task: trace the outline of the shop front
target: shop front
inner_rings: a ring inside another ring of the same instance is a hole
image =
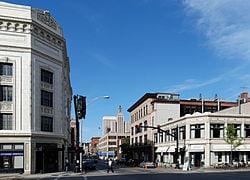
[[[5,143],[7,144],[0,144],[0,173],[23,173],[24,171],[24,145],[22,144],[14,144],[16,143],[9,144]]]
[[[44,173],[55,172],[59,171],[59,154],[63,154],[62,155],[65,153],[58,153],[64,149],[61,149],[57,148],[57,144],[53,143],[49,144],[50,143],[37,143],[36,146],[36,173]],[[61,157],[61,159],[64,159],[64,157]]]
[[[190,145],[189,151],[190,163],[191,167],[204,167],[205,157],[204,149],[204,145]]]

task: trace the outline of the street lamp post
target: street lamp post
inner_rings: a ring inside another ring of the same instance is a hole
[[[75,110],[76,128],[76,156],[77,164],[76,171],[81,171],[82,173],[82,120],[80,119],[84,118],[85,120],[86,112],[86,105],[90,105],[89,104],[94,102],[101,98],[108,99],[111,97],[107,96],[100,96],[93,99],[87,103],[86,102],[86,96],[82,96],[74,95],[74,104]],[[81,169],[78,169],[79,168]]]

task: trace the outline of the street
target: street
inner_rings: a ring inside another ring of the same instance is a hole
[[[103,161],[98,161],[96,170],[90,170],[85,173],[63,172],[56,174],[43,174],[29,175],[17,178],[12,179],[25,179],[34,180],[38,179],[49,180],[105,180],[138,180],[161,180],[165,179],[174,180],[217,180],[233,180],[238,179],[245,180],[249,179],[250,175],[250,169],[236,169],[232,170],[216,169],[198,169],[190,171],[184,171],[180,169],[150,168],[146,169],[137,167],[130,167],[114,165],[114,173],[107,173],[107,164]]]
[[[116,179],[123,180],[152,180],[152,179],[157,180],[169,179],[170,180],[209,180],[213,179],[214,180],[233,180],[238,179],[245,180],[249,179],[250,175],[250,173],[248,172],[237,172],[217,173],[206,173],[208,172],[200,173],[152,173],[148,173],[142,172],[144,173],[128,174],[119,174],[119,173],[100,175],[100,174],[88,176],[87,174],[85,175],[72,176],[70,175],[65,175],[57,177],[51,177],[43,178],[39,177],[33,178],[28,178],[26,179],[31,179],[62,180],[71,180],[69,179],[78,180],[118,180]]]

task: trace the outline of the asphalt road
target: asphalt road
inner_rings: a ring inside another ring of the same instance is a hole
[[[26,179],[35,180],[39,179],[48,180],[161,180],[165,179],[172,180],[239,180],[250,180],[250,169],[227,170],[219,169],[205,170],[207,169],[198,169],[190,171],[184,171],[180,169],[178,170],[174,169],[156,168],[151,169],[137,168],[139,167],[134,168],[114,165],[114,173],[107,173],[107,164],[103,161],[99,161],[97,165],[97,170],[89,170],[85,175],[84,173],[64,172],[48,174],[43,174],[29,175],[16,178],[14,179]]]
[[[242,172],[232,173],[228,172],[226,173],[184,173],[186,174],[180,173],[159,173],[152,174],[154,173],[131,174],[125,175],[127,174],[119,174],[117,173],[100,176],[101,175],[93,176],[84,175],[80,176],[62,176],[56,177],[36,178],[28,178],[31,179],[58,180],[162,180],[166,179],[171,180],[239,180],[249,180],[250,178],[250,173],[248,172]]]

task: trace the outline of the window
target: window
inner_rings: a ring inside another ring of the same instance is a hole
[[[9,63],[0,63],[0,76],[4,76],[2,75],[7,76],[12,76],[12,72],[13,66],[12,68],[13,65]]]
[[[180,127],[179,132],[179,139],[182,140],[186,139],[186,128],[187,127],[184,126]]]
[[[53,132],[53,118],[52,117],[42,116],[41,119],[41,131],[52,132]]]
[[[144,131],[147,131],[147,128],[148,124],[146,119],[144,122]]]
[[[171,138],[171,137],[170,134],[169,136],[170,132],[169,130],[166,130],[165,135],[165,142],[169,142]]]
[[[147,145],[147,135],[144,135],[144,145]]]
[[[163,143],[163,132],[161,133],[159,133],[159,143]]]
[[[142,145],[142,136],[139,136],[139,144]]]
[[[53,73],[42,69],[41,72],[41,81],[44,82],[51,84],[53,84]]]
[[[211,124],[210,127],[210,137],[213,138],[223,138],[224,134],[224,125],[222,124]]]
[[[154,133],[154,143],[157,143],[158,141],[158,133]]]
[[[171,134],[175,136],[173,137],[172,135],[171,137],[172,142],[173,141],[177,140],[176,132],[178,132],[176,130],[178,129],[176,128],[175,128],[171,130]]]
[[[12,130],[13,128],[13,123],[12,114],[0,114],[0,130]]]
[[[238,137],[242,137],[241,134],[241,125],[237,124],[234,124],[235,132]]]
[[[41,93],[41,105],[51,107],[53,107],[53,93],[46,91],[42,90]]]
[[[198,138],[204,138],[205,133],[204,132],[204,124],[198,124],[196,125],[192,125],[191,128],[191,139]]]
[[[245,138],[250,138],[250,125],[245,125]]]
[[[7,86],[1,85],[0,88],[0,101],[12,101],[12,86]]]
[[[141,124],[140,122],[139,127],[140,125],[139,132],[142,132],[142,123]]]

